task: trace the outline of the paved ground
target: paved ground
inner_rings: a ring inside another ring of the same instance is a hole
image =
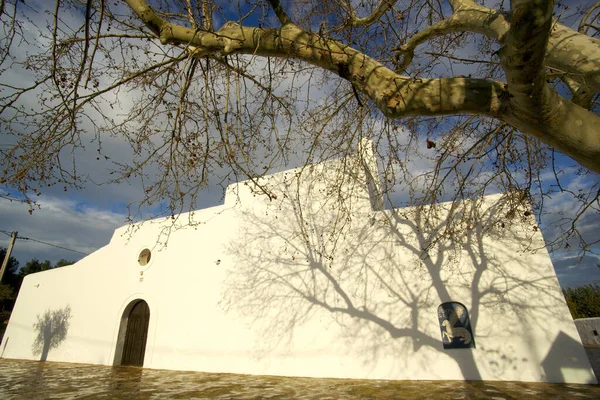
[[[509,382],[417,381],[385,381],[297,378],[154,370],[126,367],[116,367],[0,359],[0,399],[228,399],[437,399],[484,399],[488,400],[531,399],[600,399],[600,385],[564,385]],[[588,350],[598,375],[600,371],[600,349]]]

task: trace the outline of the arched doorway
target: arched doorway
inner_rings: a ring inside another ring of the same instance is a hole
[[[115,364],[143,367],[150,316],[150,311],[147,303],[142,300],[135,300],[126,307],[122,317],[117,348],[117,352],[115,356]]]

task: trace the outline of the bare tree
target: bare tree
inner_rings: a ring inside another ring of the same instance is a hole
[[[117,137],[131,145],[131,161],[117,163],[109,183],[140,177],[145,189],[138,206],[165,204],[165,213],[174,214],[193,204],[200,189],[216,177],[224,182],[239,176],[254,179],[282,165],[338,157],[356,146],[362,136],[374,138],[384,170],[384,191],[391,196],[399,188],[411,194],[402,204],[420,204],[474,197],[496,190],[520,190],[520,201],[533,201],[541,217],[545,198],[555,193],[570,193],[578,203],[576,212],[566,220],[556,244],[578,234],[578,219],[587,212],[598,212],[600,157],[600,120],[597,103],[600,81],[599,3],[583,1],[573,5],[547,0],[480,1],[466,0],[362,0],[232,1],[58,0],[46,14],[16,0],[3,0],[0,7],[2,23],[0,117],[8,145],[2,146],[3,182],[30,196],[49,186],[78,186],[87,180],[76,171],[78,149],[95,145],[101,162],[106,138]],[[589,183],[574,189],[564,184],[565,171],[570,165],[564,154],[577,162],[574,174]],[[582,250],[587,251],[596,243],[579,236]],[[32,77],[23,83],[11,78],[21,73]]]

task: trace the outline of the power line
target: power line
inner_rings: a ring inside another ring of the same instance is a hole
[[[49,243],[30,238],[23,237],[19,236],[18,238],[20,239],[29,240],[39,243],[58,248],[76,253],[84,255],[88,255],[88,253],[84,253],[79,251],[70,249],[62,246],[56,245]]]
[[[59,248],[65,250],[83,255],[88,255],[88,253],[85,253],[62,246],[53,244],[35,239],[21,236],[17,236],[17,239],[29,240],[35,242],[39,243],[53,247]],[[0,231],[0,232],[9,235],[7,236],[11,236],[7,231],[1,230]]]

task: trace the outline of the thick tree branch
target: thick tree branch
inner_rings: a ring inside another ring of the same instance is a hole
[[[569,156],[584,166],[595,172],[600,172],[600,136],[598,128],[600,124],[600,117],[575,104],[559,95],[546,84],[541,95],[543,102],[531,109],[520,109],[513,106],[507,109],[502,119],[523,132],[532,134],[545,143],[559,151]]]
[[[576,104],[589,110],[591,108],[594,95],[589,89],[586,85],[579,82],[567,74],[563,74],[561,78],[563,82],[567,85],[573,94],[571,101]]]
[[[170,25],[157,15],[151,7],[143,0],[125,0],[126,2],[132,10],[141,20],[156,36],[160,38],[163,27]]]
[[[388,10],[392,9],[397,2],[397,0],[381,0],[375,7],[372,13],[365,17],[357,17],[355,12],[351,5],[342,0],[337,0],[336,3],[338,3],[343,9],[347,11],[350,17],[348,21],[346,22],[346,26],[368,26],[379,20],[383,14],[385,14]]]
[[[469,7],[476,6],[476,3],[472,0],[447,0],[454,11],[462,7]]]
[[[510,26],[507,13],[479,6],[465,2],[468,4],[462,4],[451,16],[432,25],[414,35],[403,45],[398,48],[398,52],[394,58],[398,65],[397,71],[404,71],[412,61],[416,47],[425,42],[442,35],[463,31],[468,31],[482,34],[488,37],[492,37],[502,42]]]
[[[578,32],[582,33],[586,33],[586,27],[588,23],[588,20],[593,13],[596,9],[600,8],[600,1],[598,1],[591,7],[588,10],[582,19],[578,28]]]
[[[331,39],[324,39],[318,35],[307,32],[292,24],[288,24],[280,29],[268,29],[245,27],[229,22],[215,33],[205,32],[196,32],[188,28],[157,22],[153,15],[145,11],[139,15],[142,19],[146,16],[151,27],[160,26],[161,42],[195,47],[197,55],[218,54],[252,54],[260,56],[295,58],[323,68],[337,74],[350,82],[359,90],[367,94],[383,113],[389,117],[394,118],[411,115],[438,115],[462,113],[475,113],[493,116],[497,116],[500,108],[500,97],[503,91],[501,83],[479,79],[453,78],[415,80],[395,73],[375,60],[354,49]]]
[[[293,23],[292,22],[290,18],[284,10],[282,6],[281,5],[279,0],[268,0],[268,1],[272,8],[275,14],[279,20],[282,26],[289,24]]]
[[[580,82],[584,83],[594,94],[600,92],[600,41],[581,33],[575,31],[558,23],[553,23],[552,29],[546,52],[546,57],[545,64],[550,67],[555,68],[570,74]]]
[[[510,99],[502,83],[488,80],[465,78],[416,79],[399,75],[375,60],[356,50],[340,43],[303,30],[292,24],[288,24],[279,29],[268,29],[245,27],[229,22],[216,32],[198,32],[191,29],[157,20],[156,15],[145,7],[142,0],[126,0],[130,3],[136,3],[138,7],[132,8],[145,23],[159,32],[161,42],[194,47],[197,55],[235,54],[250,54],[267,57],[279,57],[299,59],[332,72],[349,81],[359,90],[366,94],[387,117],[396,118],[413,115],[479,114],[494,117],[509,123],[523,132],[529,132],[592,170],[600,171],[600,140],[596,130],[600,123],[600,118],[584,109],[564,100],[547,85],[541,85],[544,91],[540,96],[544,101],[538,100],[539,111],[521,110],[514,107],[529,93],[524,86],[522,91],[515,87],[514,96],[519,99]],[[531,77],[532,71],[539,70],[542,41],[536,41],[537,47],[511,50],[516,63],[532,51],[530,58],[537,67],[526,67],[522,75],[511,76],[512,85],[525,85],[525,76]],[[548,26],[547,18],[536,16],[536,25]],[[520,35],[527,32],[520,29],[511,43],[518,47]],[[534,77],[535,83],[544,77],[542,73]],[[554,120],[557,114],[565,118],[561,121]],[[571,117],[564,115],[567,109]],[[576,127],[577,133],[571,132]]]
[[[513,0],[511,4],[512,14],[511,28],[506,36],[505,45],[500,53],[503,68],[507,78],[510,99],[506,111],[507,121],[522,131],[531,133],[546,143],[577,160],[583,165],[593,170],[600,171],[600,163],[594,159],[600,152],[600,136],[594,124],[600,122],[600,117],[562,98],[546,84],[544,61],[552,23],[553,0]]]
[[[539,96],[545,84],[544,60],[552,22],[553,0],[511,0],[512,17],[511,26],[500,54],[502,65],[506,75],[510,94],[520,93],[530,98]]]
[[[504,45],[506,36],[510,28],[510,14],[493,9],[477,5],[469,0],[453,1],[454,13],[449,17],[432,25],[411,37],[408,41],[396,50],[400,51],[395,56],[399,71],[405,70],[412,60],[416,47],[434,37],[455,32],[464,31],[478,33],[497,40],[499,44]],[[600,92],[600,41],[555,22],[552,27],[551,35],[547,43],[545,65],[568,73],[575,77],[579,77],[578,81],[585,84],[593,94]]]

